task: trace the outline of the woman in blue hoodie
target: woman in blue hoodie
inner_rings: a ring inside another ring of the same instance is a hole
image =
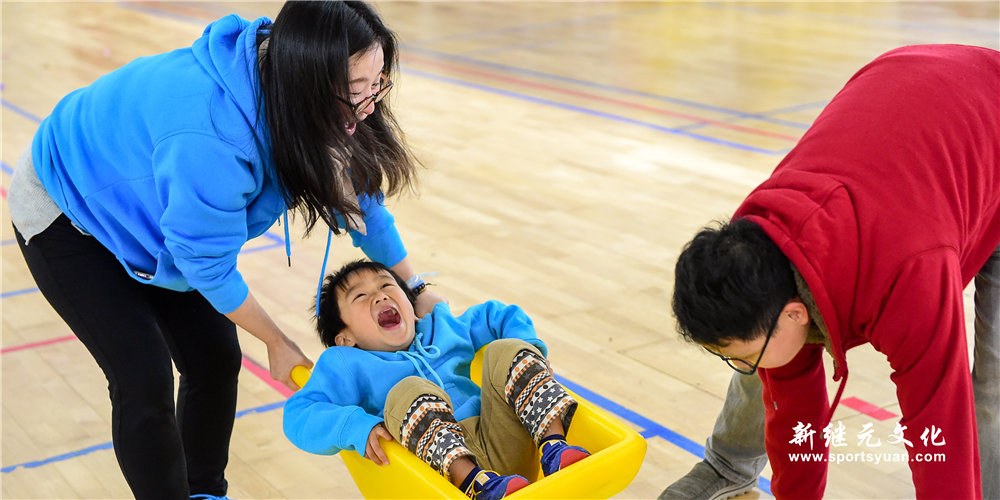
[[[264,17],[251,22],[232,15],[212,23],[191,47],[137,59],[63,98],[40,126],[29,149],[19,161],[8,195],[18,243],[42,294],[87,347],[109,380],[115,451],[126,480],[137,498],[186,498],[191,495],[225,496],[227,485],[224,475],[234,418],[241,357],[236,324],[267,344],[271,376],[293,388],[289,373],[294,365],[313,365],[259,305],[236,267],[240,247],[272,226],[287,210],[299,210],[309,232],[320,219],[333,232],[347,231],[367,256],[393,269],[414,288],[420,284],[382,198],[409,187],[417,163],[402,142],[398,127],[385,103],[397,57],[395,38],[369,6],[359,2],[288,2],[273,23]],[[441,298],[425,291],[417,300],[417,314],[427,314]],[[181,375],[175,411],[171,358]]]

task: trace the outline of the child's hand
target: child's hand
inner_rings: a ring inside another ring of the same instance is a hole
[[[382,422],[373,427],[369,434],[364,455],[368,459],[372,461],[377,465],[388,465],[389,461],[379,442],[379,437],[392,442],[393,438]]]

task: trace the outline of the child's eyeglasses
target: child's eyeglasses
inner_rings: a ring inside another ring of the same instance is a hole
[[[380,102],[386,96],[393,85],[393,82],[384,74],[380,75],[379,87],[377,91],[357,103],[354,103],[347,99],[337,96],[338,99],[350,107],[355,116],[359,115],[361,111],[367,108],[370,104]]]

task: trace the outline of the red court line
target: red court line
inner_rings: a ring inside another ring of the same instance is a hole
[[[280,393],[286,398],[292,395],[293,391],[280,382],[277,381],[272,378],[269,371],[250,358],[244,355],[242,362],[243,367],[269,385]]]
[[[3,198],[7,198],[7,189],[2,186],[0,186],[0,196],[1,194]]]
[[[38,342],[5,348],[0,350],[0,354],[4,354],[11,352],[49,345],[76,339],[75,335],[69,335],[64,337],[56,338]]]
[[[855,397],[849,397],[851,398],[842,399],[841,404],[856,410],[880,421],[889,419],[897,416],[897,415],[873,404],[867,402]]]
[[[250,372],[271,386],[285,397],[289,397],[293,392],[283,384],[271,378],[269,371],[253,360],[244,355],[242,359],[242,366]],[[68,336],[50,339],[32,343],[0,349],[0,354],[35,348],[78,339],[73,334]]]
[[[582,98],[610,103],[619,106],[641,110],[663,115],[683,118],[697,122],[752,134],[789,140],[798,141],[799,137],[762,130],[704,118],[699,116],[680,113],[635,103],[574,90],[562,87],[558,87],[505,76],[494,73],[479,71],[415,56],[407,56],[405,59],[423,64],[440,67],[454,71],[508,82],[520,85]]]
[[[418,56],[407,56],[406,59],[453,70],[457,72],[476,75],[497,80],[506,81],[524,86],[536,88],[598,101],[602,101],[625,107],[652,112],[658,114],[683,118],[691,120],[695,122],[743,132],[750,134],[776,138],[797,142],[800,137],[766,131],[709,119],[702,117],[660,109],[635,103],[567,89],[504,76],[498,74],[482,72],[458,66],[422,58]],[[145,6],[141,3],[134,3],[130,7],[127,2],[119,6],[142,11],[154,16],[165,17],[177,16],[171,12],[158,7],[154,8]],[[193,19],[185,16],[184,20],[188,22],[197,21],[201,19]]]

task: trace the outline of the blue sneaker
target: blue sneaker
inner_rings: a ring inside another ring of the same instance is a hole
[[[591,455],[589,452],[581,447],[569,445],[565,440],[556,439],[543,442],[541,448],[541,467],[544,475],[548,476]]]
[[[519,475],[515,475],[503,476],[496,472],[491,470],[481,470],[473,480],[469,488],[465,493],[473,500],[498,500],[530,484],[525,478]]]
[[[190,499],[207,500],[234,500],[225,495],[221,496],[217,496],[205,494],[190,495]]]

